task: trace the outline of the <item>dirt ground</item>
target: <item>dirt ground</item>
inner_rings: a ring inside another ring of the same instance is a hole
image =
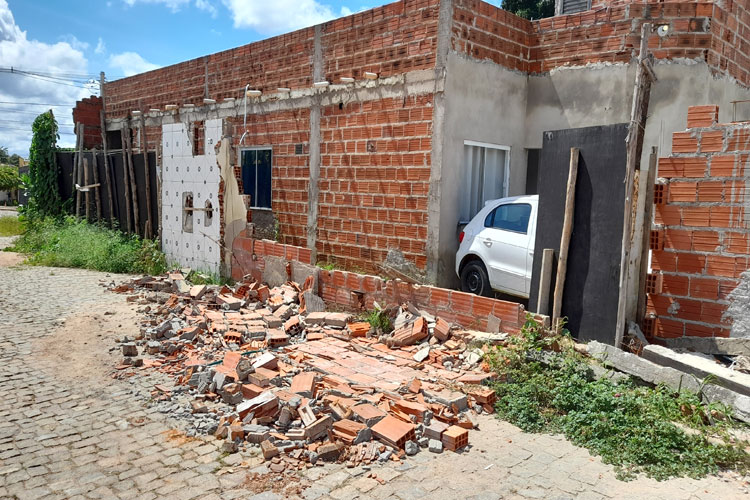
[[[119,351],[105,351],[104,347],[116,346],[114,339],[120,339],[125,336],[133,339],[139,332],[136,309],[135,305],[122,302],[113,302],[104,309],[95,311],[87,310],[76,312],[65,318],[58,320],[58,327],[42,340],[35,342],[34,354],[48,360],[62,362],[68,369],[61,371],[60,375],[75,379],[100,379],[109,375],[122,357]]]

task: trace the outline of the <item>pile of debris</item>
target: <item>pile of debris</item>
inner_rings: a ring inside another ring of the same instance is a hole
[[[389,460],[399,460],[424,448],[432,452],[463,449],[469,443],[469,430],[477,426],[476,414],[492,412],[496,394],[481,383],[493,377],[483,359],[486,348],[468,349],[472,332],[454,330],[449,323],[407,304],[375,313],[386,316],[393,323],[393,331],[384,331],[345,312],[326,312],[323,300],[315,293],[312,275],[300,286],[292,281],[274,288],[248,280],[229,286],[189,285],[182,273],[174,272],[164,277],[148,277],[111,288],[116,292],[130,294],[128,300],[139,303],[145,316],[138,339],[120,339],[123,358],[118,370],[155,369],[174,377],[175,388],[156,386],[153,395],[168,410],[190,415],[195,422],[195,432],[213,433],[224,441],[223,450],[232,453],[240,447],[258,447],[274,472],[306,468],[322,461],[345,461],[351,466]],[[184,410],[168,402],[177,394],[191,399]]]

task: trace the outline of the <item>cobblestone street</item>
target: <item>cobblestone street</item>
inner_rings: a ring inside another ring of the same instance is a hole
[[[221,455],[215,438],[188,439],[173,431],[180,423],[148,406],[149,393],[159,376],[137,376],[122,382],[100,372],[96,366],[115,366],[118,354],[109,352],[117,332],[99,332],[96,322],[65,346],[65,357],[51,345],[64,340],[54,334],[63,317],[69,320],[79,314],[99,314],[124,308],[125,297],[105,291],[101,283],[124,278],[90,271],[21,266],[0,268],[0,453],[0,498],[141,498],[281,498],[276,493],[259,491],[259,485],[247,480],[248,474],[267,472],[256,456]],[[385,484],[367,477],[367,469],[330,465],[305,470],[300,479],[303,498],[340,499],[369,498],[429,499],[568,498],[593,499],[615,498],[726,499],[747,497],[745,489],[736,478],[711,477],[701,480],[681,479],[659,482],[643,478],[628,483],[617,481],[611,467],[557,436],[524,434],[511,425],[487,416],[480,418],[480,431],[472,433],[472,446],[464,453],[433,454],[423,450],[400,466],[388,465],[371,468]],[[9,240],[0,239],[0,247]]]

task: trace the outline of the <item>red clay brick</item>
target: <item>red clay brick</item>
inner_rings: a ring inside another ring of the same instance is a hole
[[[706,278],[690,277],[690,297],[714,300],[719,299],[719,279],[711,278]]]
[[[706,105],[704,106],[691,106],[688,108],[687,123],[687,128],[710,127],[718,121],[718,117],[719,107],[716,105]]]
[[[717,131],[705,131],[700,134],[701,138],[700,143],[701,152],[720,152],[724,149],[723,140],[723,130]]]
[[[671,202],[695,202],[696,200],[698,189],[698,184],[695,182],[673,182],[668,185],[668,200]]]
[[[730,177],[734,175],[734,169],[736,157],[733,155],[721,155],[723,156],[716,155],[711,158],[710,167],[710,173],[711,177]]]
[[[698,151],[698,139],[693,136],[692,132],[673,132],[672,149],[673,153],[694,153]]]

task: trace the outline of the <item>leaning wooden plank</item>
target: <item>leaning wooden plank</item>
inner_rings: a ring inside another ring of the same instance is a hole
[[[85,214],[86,220],[90,222],[91,218],[90,213],[90,189],[86,189],[84,192],[85,208]],[[83,185],[88,186],[89,184],[89,165],[88,158],[83,158]]]
[[[123,178],[125,191],[126,219],[126,232],[132,232],[131,215],[130,188],[127,163],[126,140],[126,130],[124,127],[121,131],[122,154],[123,162]]]
[[[97,223],[101,220],[102,211],[100,191],[100,186],[98,172],[97,150],[95,148],[93,151],[93,179],[95,190],[96,216]]]
[[[146,132],[145,121],[143,117],[143,113],[141,113],[140,126],[141,124],[141,150],[144,156],[145,194],[147,215],[144,236],[150,239],[153,237],[153,230],[151,216],[151,189],[149,169],[148,149],[148,145]]]
[[[135,176],[135,171],[133,163],[132,144],[130,133],[130,128],[127,128],[125,136],[127,148],[127,166],[130,183],[130,190],[133,213],[133,219],[134,233],[140,236],[139,208],[137,190],[137,186]]]
[[[552,328],[557,329],[561,327],[560,323],[563,295],[563,291],[566,277],[567,265],[567,260],[574,219],[575,209],[575,195],[579,156],[579,148],[571,148],[570,156],[569,173],[567,185],[563,228],[559,253],[553,303]]]

